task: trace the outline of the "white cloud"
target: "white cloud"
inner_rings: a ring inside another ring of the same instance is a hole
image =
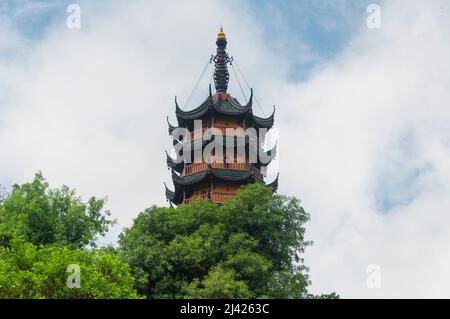
[[[382,30],[362,29],[360,34],[340,57],[326,66],[309,81],[295,88],[289,99],[297,101],[288,112],[301,118],[301,126],[287,129],[297,132],[300,147],[289,157],[281,155],[281,167],[291,170],[295,166],[299,174],[281,173],[286,191],[292,193],[294,184],[313,218],[308,233],[317,244],[308,251],[306,260],[310,262],[314,290],[320,292],[331,288],[349,297],[448,297],[450,256],[446,247],[450,237],[446,232],[449,222],[449,159],[450,91],[448,87],[450,71],[447,57],[450,53],[448,11],[443,11],[437,1],[428,5],[412,1],[389,3],[382,6]],[[366,267],[372,263],[381,265],[382,288],[369,290],[366,286]],[[391,199],[400,203],[387,212],[379,211],[376,201],[380,189]]]
[[[306,83],[292,83],[285,80],[290,65],[284,56],[277,56],[268,50],[258,24],[243,10],[237,10],[237,2],[151,3],[141,1],[125,7],[119,2],[109,10],[82,6],[83,29],[69,30],[59,23],[41,42],[28,47],[26,60],[0,60],[0,88],[5,94],[0,100],[0,180],[11,180],[18,183],[28,181],[35,171],[42,170],[52,185],[67,184],[76,188],[84,195],[109,195],[109,207],[122,226],[128,226],[140,210],[152,204],[164,204],[163,181],[171,181],[165,166],[165,150],[171,145],[167,137],[166,114],[174,119],[173,95],[178,94],[181,102],[187,98],[199,72],[214,49],[214,39],[218,28],[222,23],[229,38],[229,51],[236,57],[268,114],[271,104],[278,104],[276,122],[280,130],[280,192],[299,196],[312,217],[307,234],[316,244],[307,250],[306,261],[310,267],[314,293],[335,291],[346,297],[448,297],[450,255],[446,246],[450,239],[449,233],[450,137],[448,131],[450,119],[449,8],[438,2],[400,1],[382,5],[382,30],[368,30],[363,24],[359,34],[339,57],[320,67]],[[382,289],[367,289],[366,284],[366,266],[379,263],[382,277]],[[386,212],[380,211],[376,196],[387,196],[398,205]],[[105,241],[112,241],[120,230],[116,228]],[[207,89],[205,83],[196,99],[200,100]],[[414,180],[414,170],[426,167]],[[21,46],[17,37],[6,41]],[[235,87],[233,92],[238,98],[240,91]],[[405,135],[409,140],[409,147],[404,145]],[[0,34],[7,34],[1,24]]]

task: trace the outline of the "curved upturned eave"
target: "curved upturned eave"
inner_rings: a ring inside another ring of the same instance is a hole
[[[172,205],[173,204],[178,205],[182,203],[183,201],[182,193],[175,187],[175,191],[170,190],[164,182],[165,190],[166,199],[170,202],[171,207]]]
[[[235,98],[230,95],[229,94],[224,102],[220,97],[214,102],[211,90],[211,86],[209,95],[204,102],[197,107],[191,110],[185,111],[180,108],[177,102],[177,98],[175,96],[176,114],[179,124],[186,121],[198,119],[204,115],[208,112],[210,105],[212,108],[215,112],[225,115],[240,115],[245,114],[252,111],[253,99],[253,90],[252,88],[249,100],[245,105],[241,105]]]
[[[171,201],[173,202],[175,199],[175,191],[170,190],[167,186],[166,183],[164,183],[165,189],[166,198]]]
[[[176,111],[176,115],[180,125],[180,119],[181,121],[182,122],[188,120],[194,120],[199,118],[203,116],[209,110],[209,106],[212,104],[212,100],[210,94],[203,103],[199,106],[191,110],[185,111],[180,108],[177,102],[177,98],[175,96]]]
[[[274,124],[275,110],[275,106],[273,106],[273,110],[272,114],[268,117],[266,118],[259,117],[255,115],[253,115],[253,118],[254,126],[257,127],[270,129],[273,125]]]
[[[171,124],[169,120],[169,116],[167,116],[168,130],[170,136],[174,130],[178,128],[178,127]]]
[[[167,151],[166,152],[166,162],[168,167],[175,170],[176,172],[181,173],[183,168],[184,164],[183,162],[178,163],[169,155]]]

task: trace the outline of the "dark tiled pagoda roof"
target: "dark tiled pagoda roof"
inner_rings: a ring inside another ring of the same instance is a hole
[[[168,131],[170,136],[174,130],[178,128],[178,127],[171,124],[169,120],[169,118],[167,115]]]
[[[175,191],[170,190],[164,183],[165,189],[166,197],[171,203],[178,204],[182,203],[182,191],[184,187],[192,185],[202,181],[207,178],[209,174],[213,174],[217,178],[228,181],[244,181],[250,178],[254,178],[254,182],[261,183],[265,183],[262,179],[257,177],[253,175],[254,168],[249,169],[248,171],[244,171],[228,169],[218,169],[210,168],[204,171],[192,174],[185,176],[181,176],[177,174],[172,169],[172,177],[175,187]],[[266,185],[270,188],[275,192],[277,191],[278,185],[278,174],[274,181]]]
[[[212,173],[218,178],[222,180],[233,181],[240,181],[245,180],[252,176],[253,170],[251,169],[247,170],[249,171],[238,170],[218,168],[212,169]]]
[[[253,92],[251,88],[251,95],[249,100],[246,105],[241,105],[237,100],[237,99],[226,93],[215,94],[212,98],[213,102],[213,107],[216,112],[227,115],[239,115],[244,114],[252,110]]]
[[[164,182],[165,190],[166,198],[171,201],[173,201],[175,198],[175,192],[169,189],[165,183]]]
[[[170,201],[170,203],[178,204],[182,202],[183,198],[182,197],[182,192],[175,190],[177,191],[173,191],[169,189],[165,183],[164,182],[166,198]]]
[[[172,170],[172,179],[175,185],[183,186],[192,185],[197,183],[205,179],[206,178],[208,174],[208,170],[206,170],[192,174],[184,176],[183,176],[176,174],[174,170]]]
[[[209,108],[212,103],[212,98],[211,93],[206,100],[199,106],[191,110],[185,111],[180,108],[177,102],[177,98],[175,96],[176,113],[178,120],[179,123],[184,121],[191,120],[199,119],[200,118],[208,112]]]
[[[256,128],[270,128],[273,126],[274,122],[275,110],[275,106],[273,106],[273,111],[271,115],[269,117],[265,118],[260,117],[253,115],[253,121],[255,125]]]
[[[183,126],[187,122],[202,118],[209,111],[213,111],[225,115],[244,115],[248,114],[251,116],[256,127],[272,128],[274,120],[275,107],[271,116],[264,118],[253,115],[252,109],[253,99],[253,90],[251,89],[250,99],[246,105],[241,105],[236,99],[226,92],[218,93],[212,95],[210,86],[210,92],[206,100],[197,107],[191,110],[185,111],[180,108],[175,97],[176,115],[178,120],[179,126]],[[171,133],[176,127],[169,123],[169,133]]]
[[[172,169],[172,180],[176,186],[186,186],[195,184],[204,180],[210,174],[214,175],[218,179],[226,181],[244,181],[250,178],[253,178],[257,181],[262,181],[262,179],[256,176],[256,169],[252,166],[247,170],[239,170],[219,168],[214,168],[210,167],[206,170],[192,174],[183,176],[179,175]]]
[[[167,166],[172,169],[179,173],[181,173],[183,169],[184,164],[183,162],[177,163],[177,161],[170,156],[166,150],[166,158]]]

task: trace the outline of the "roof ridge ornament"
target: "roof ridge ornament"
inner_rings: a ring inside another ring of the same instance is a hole
[[[226,40],[226,36],[223,30],[223,29],[222,25],[218,34],[217,40]]]
[[[216,89],[216,92],[226,92],[228,87],[229,78],[229,74],[227,64],[232,62],[233,58],[230,58],[226,50],[227,42],[225,33],[223,31],[222,26],[218,34],[216,42],[217,48],[215,56],[211,57],[211,62],[215,62],[214,81]]]

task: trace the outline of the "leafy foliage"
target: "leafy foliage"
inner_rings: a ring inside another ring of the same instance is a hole
[[[136,219],[133,226],[121,235],[119,240],[122,256],[132,267],[135,277],[139,278],[136,288],[141,293],[153,298],[307,298],[308,276],[301,255],[310,243],[304,240],[304,224],[309,220],[309,216],[304,210],[297,199],[274,194],[267,188],[258,184],[252,184],[241,188],[237,195],[221,206],[204,201],[195,201],[188,205],[182,205],[176,208],[162,208],[154,206],[141,213]]]
[[[0,199],[0,245],[8,245],[12,238],[19,237],[35,245],[50,244],[70,245],[76,247],[82,247],[89,244],[94,245],[96,237],[106,233],[110,225],[114,224],[114,220],[109,219],[110,214],[108,210],[103,210],[105,199],[97,199],[93,196],[84,204],[74,191],[65,186],[59,189],[50,189],[42,174],[38,172],[32,182],[21,185],[14,185],[11,193]]]
[[[235,272],[232,270],[227,270],[219,266],[212,268],[205,278],[200,283],[200,280],[196,278],[184,289],[186,293],[185,298],[195,299],[212,298],[217,299],[232,298],[237,299],[250,298],[252,295],[244,281],[235,280]]]
[[[109,219],[109,212],[103,210],[105,200],[92,197],[85,203],[71,190],[65,186],[54,190],[50,189],[42,174],[38,173],[32,182],[21,185],[15,185],[10,193],[2,192],[0,196],[0,298],[139,298],[133,287],[134,281],[128,265],[122,261],[112,249],[86,249],[87,244],[93,246],[96,237],[105,233],[114,221]],[[68,270],[69,265],[76,265],[80,270],[80,287],[68,287],[67,281],[71,274]]]
[[[99,249],[94,250],[70,249],[66,247],[50,246],[43,246],[39,247],[16,238],[11,241],[10,247],[0,247],[0,298],[135,298],[139,298],[133,287],[134,278],[130,275],[129,266],[123,262],[115,255]],[[76,265],[80,267],[80,288],[68,287],[67,280],[71,272],[67,272],[69,265]]]
[[[338,298],[336,294],[315,296],[308,293],[308,268],[303,264],[302,254],[310,242],[304,240],[304,224],[310,219],[297,199],[274,194],[267,188],[258,184],[251,184],[241,188],[237,195],[220,206],[206,201],[197,201],[174,208],[152,207],[139,214],[131,228],[124,230],[119,239],[120,248],[95,248],[95,242],[98,236],[103,236],[114,222],[105,208],[105,200],[92,197],[85,203],[67,185],[57,189],[50,189],[42,174],[38,173],[32,182],[13,186],[11,192],[0,191],[0,298],[138,298],[142,295],[148,298]],[[79,288],[68,288],[69,265],[78,265],[82,280]]]

